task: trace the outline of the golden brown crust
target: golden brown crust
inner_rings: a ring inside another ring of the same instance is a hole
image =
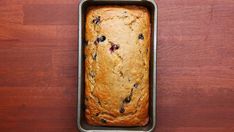
[[[89,124],[101,126],[143,126],[148,123],[149,87],[149,75],[150,29],[150,18],[148,10],[144,7],[138,6],[98,6],[89,8],[86,18],[86,40],[87,42],[85,50],[85,54],[86,58],[85,63],[85,106],[86,104],[85,116]]]

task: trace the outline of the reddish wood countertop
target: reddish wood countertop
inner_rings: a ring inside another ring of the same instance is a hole
[[[78,131],[76,126],[77,72],[77,0],[1,0],[0,3],[0,132],[32,132],[36,131],[45,132],[74,132]],[[157,0],[159,8],[158,39],[158,70],[157,127],[156,132],[234,132],[234,4],[233,0]]]

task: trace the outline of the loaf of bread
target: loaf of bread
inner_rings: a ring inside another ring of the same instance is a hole
[[[150,23],[150,15],[146,7],[139,6],[94,6],[89,8],[86,15],[85,48],[85,107],[86,105],[85,114],[87,122],[92,125],[99,126],[143,126],[147,124],[149,119],[148,115],[149,95],[149,69],[151,28]]]

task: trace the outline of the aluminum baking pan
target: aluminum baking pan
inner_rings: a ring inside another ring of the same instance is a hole
[[[151,132],[155,129],[156,123],[156,68],[156,59],[157,59],[156,55],[157,53],[156,49],[157,45],[157,7],[156,3],[152,0],[81,0],[79,4],[79,11],[78,39],[78,96],[77,117],[77,121],[78,129],[82,132]],[[84,111],[85,107],[84,102],[84,91],[85,87],[84,76],[84,61],[85,27],[85,19],[87,8],[93,5],[139,5],[147,7],[150,13],[151,19],[151,38],[150,71],[150,84],[149,113],[149,121],[147,125],[143,127],[115,127],[94,126],[87,124],[87,123],[84,116]]]

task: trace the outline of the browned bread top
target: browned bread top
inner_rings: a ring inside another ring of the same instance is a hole
[[[94,6],[89,9],[86,18],[86,38],[85,57],[86,55],[85,64],[85,106],[86,104],[85,116],[89,124],[103,126],[142,126],[146,125],[148,121],[149,87],[149,73],[150,31],[150,16],[147,8],[140,6]]]

